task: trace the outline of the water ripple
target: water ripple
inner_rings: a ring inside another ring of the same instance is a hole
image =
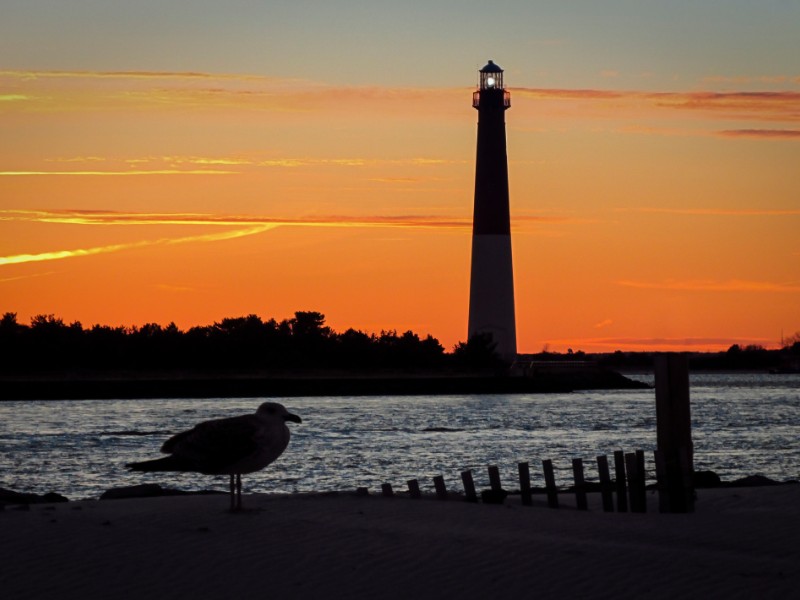
[[[294,427],[291,447],[275,466],[245,478],[248,491],[300,492],[351,489],[362,485],[376,490],[384,481],[402,487],[408,479],[419,479],[422,489],[433,490],[432,477],[443,474],[449,487],[460,487],[460,471],[474,469],[476,485],[488,486],[487,465],[499,465],[504,483],[516,476],[518,462],[529,461],[535,485],[542,485],[541,460],[553,459],[559,481],[565,482],[571,475],[571,458],[584,458],[587,479],[596,480],[595,456],[642,449],[649,454],[655,447],[655,401],[652,389],[568,394],[419,397],[297,398],[282,400],[292,411],[302,415],[304,424]],[[124,467],[127,462],[157,457],[164,439],[202,420],[252,412],[260,401],[256,399],[119,400],[115,401],[0,402],[0,487],[39,493],[57,491],[71,498],[98,497],[107,487],[156,482],[183,489],[226,488],[227,480],[189,473],[147,474],[130,472]],[[696,468],[716,470],[725,480],[757,473],[779,480],[797,478],[800,461],[800,376],[744,375],[692,375],[692,417]]]

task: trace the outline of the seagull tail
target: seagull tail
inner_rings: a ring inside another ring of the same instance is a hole
[[[139,462],[129,463],[126,465],[130,470],[147,472],[160,471],[188,471],[193,470],[187,462],[175,456],[168,456],[163,458]]]

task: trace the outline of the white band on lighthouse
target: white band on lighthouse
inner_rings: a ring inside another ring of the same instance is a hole
[[[516,338],[511,239],[510,235],[475,235],[472,239],[472,259],[470,289],[469,326],[469,337],[479,333],[491,333],[496,346],[495,350],[503,359],[510,360],[516,359]]]

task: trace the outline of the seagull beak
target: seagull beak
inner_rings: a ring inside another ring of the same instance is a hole
[[[302,419],[297,415],[291,413],[287,413],[283,417],[285,421],[291,421],[297,423],[302,423]]]

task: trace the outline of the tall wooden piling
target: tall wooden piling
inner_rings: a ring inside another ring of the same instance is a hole
[[[626,489],[625,458],[623,450],[614,451],[615,474],[617,501],[617,512],[627,512],[628,508]]]
[[[532,506],[532,496],[530,476],[529,463],[527,462],[522,462],[518,464],[521,495],[521,503],[525,506]]]
[[[647,478],[646,465],[644,451],[640,449],[635,452],[637,471],[639,475],[639,479],[637,487],[637,502],[641,512],[647,512],[647,499],[646,488]]]
[[[576,498],[576,506],[578,510],[588,510],[587,494],[585,488],[585,480],[584,476],[583,463],[581,458],[576,458],[572,460],[572,464],[574,480],[574,486]]]
[[[646,512],[646,496],[644,493],[644,474],[638,462],[636,453],[629,453],[625,455],[625,461],[627,472],[629,496],[629,503],[631,512],[641,513]]]
[[[693,446],[691,434],[688,357],[684,354],[666,353],[655,356],[655,378],[657,429],[657,449],[663,455],[665,481],[662,485],[666,491],[666,502],[660,503],[660,510],[673,513],[694,512],[693,467]]]
[[[559,508],[558,494],[556,485],[552,460],[548,459],[542,461],[548,505],[551,508]]]
[[[421,498],[421,489],[420,491],[419,483],[417,479],[412,479],[407,482],[410,498],[417,499]]]
[[[465,494],[465,500],[468,502],[478,502],[478,499],[471,470],[461,472],[461,477],[464,488]]]
[[[502,489],[499,472],[499,468],[495,465],[493,465],[488,467],[488,472],[490,483],[491,490],[496,493],[500,493]]]
[[[437,500],[448,500],[448,493],[445,484],[443,475],[438,475],[433,478],[436,494]]]
[[[603,455],[597,457],[598,470],[601,487],[601,492],[603,511],[606,512],[613,512],[614,508],[609,467],[607,456]]]
[[[666,484],[667,479],[666,474],[666,465],[663,453],[658,450],[654,450],[654,459],[656,471],[658,498],[659,512],[664,513],[669,512],[669,505],[668,494]]]

